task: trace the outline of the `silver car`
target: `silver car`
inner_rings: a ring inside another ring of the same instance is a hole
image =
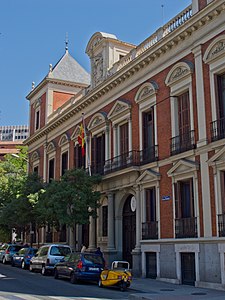
[[[11,244],[3,244],[0,249],[0,262],[2,262],[4,264],[11,262],[12,256],[19,251],[22,247],[21,245]]]
[[[45,275],[50,272],[53,272],[55,264],[59,262],[66,256],[72,252],[72,250],[69,245],[57,244],[47,244],[49,245],[44,245],[40,247],[38,251],[35,255],[30,261],[30,271],[33,272],[34,270],[41,271],[42,275]]]

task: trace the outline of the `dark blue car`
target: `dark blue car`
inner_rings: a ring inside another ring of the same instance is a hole
[[[35,255],[38,250],[38,249],[30,247],[25,247],[21,249],[17,253],[12,256],[12,258],[11,262],[12,266],[18,266],[24,269],[28,268],[30,264],[30,259]]]
[[[69,278],[71,283],[76,283],[81,280],[86,281],[94,281],[98,283],[101,271],[105,268],[105,262],[101,254],[89,253],[85,252],[83,253],[73,253],[69,256],[65,257],[63,261],[56,264],[54,268],[54,276],[56,280],[60,277],[65,277]]]

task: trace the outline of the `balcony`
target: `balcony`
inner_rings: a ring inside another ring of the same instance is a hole
[[[189,150],[194,149],[196,145],[195,144],[194,130],[190,131],[189,131],[181,135],[176,136],[172,138],[171,139],[171,155],[175,155]]]
[[[140,165],[143,165],[151,162],[159,160],[158,159],[158,147],[156,144],[155,146],[149,147],[140,151]]]
[[[189,217],[191,218],[187,218],[175,219],[175,237],[178,238],[197,238],[197,218],[195,217]]]
[[[158,239],[158,222],[154,221],[156,222],[148,222],[142,223],[142,238],[143,240],[154,239]]]
[[[225,237],[225,213],[218,215],[218,225],[219,237]]]
[[[219,119],[211,123],[211,140],[212,142],[215,141],[225,138],[225,117],[220,119]]]

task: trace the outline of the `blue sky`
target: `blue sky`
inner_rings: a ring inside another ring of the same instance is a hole
[[[7,125],[28,125],[29,113],[29,104],[26,98],[31,89],[33,80],[36,85],[48,74],[49,64],[54,65],[64,53],[66,33],[68,33],[69,45],[69,52],[86,70],[90,71],[89,59],[85,51],[89,39],[95,32],[100,31],[115,34],[119,40],[138,45],[162,25],[167,22],[191,4],[191,0],[141,0],[137,1],[131,0],[82,0],[0,0],[0,98],[0,126]]]

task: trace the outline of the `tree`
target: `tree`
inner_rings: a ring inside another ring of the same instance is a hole
[[[5,155],[4,160],[0,161],[0,223],[2,231],[2,237],[5,233],[6,237],[8,234],[8,239],[11,239],[11,229],[15,227],[17,218],[16,213],[14,209],[14,202],[17,198],[26,176],[27,168],[27,164],[24,157],[27,157],[27,147],[18,147],[19,154],[17,158],[9,154]]]
[[[99,206],[100,192],[96,190],[96,186],[100,183],[101,177],[96,175],[94,176],[90,176],[82,169],[72,169],[74,170],[69,170],[62,176],[60,181],[52,181],[46,188],[45,192],[40,197],[37,207],[42,213],[42,221],[44,220],[54,226],[62,225],[65,224],[74,230],[76,224],[85,224],[89,223],[89,216],[97,217],[97,209]]]
[[[36,194],[39,193],[43,187],[41,180],[36,173],[27,174],[27,147],[20,147],[18,155],[16,157],[9,154],[5,156],[3,161],[0,161],[0,224],[3,232],[8,233],[8,237],[11,238],[10,235],[12,228],[16,228],[18,233],[22,231],[28,231],[30,228],[30,224],[34,223],[36,218],[35,209],[36,202],[32,201]]]

